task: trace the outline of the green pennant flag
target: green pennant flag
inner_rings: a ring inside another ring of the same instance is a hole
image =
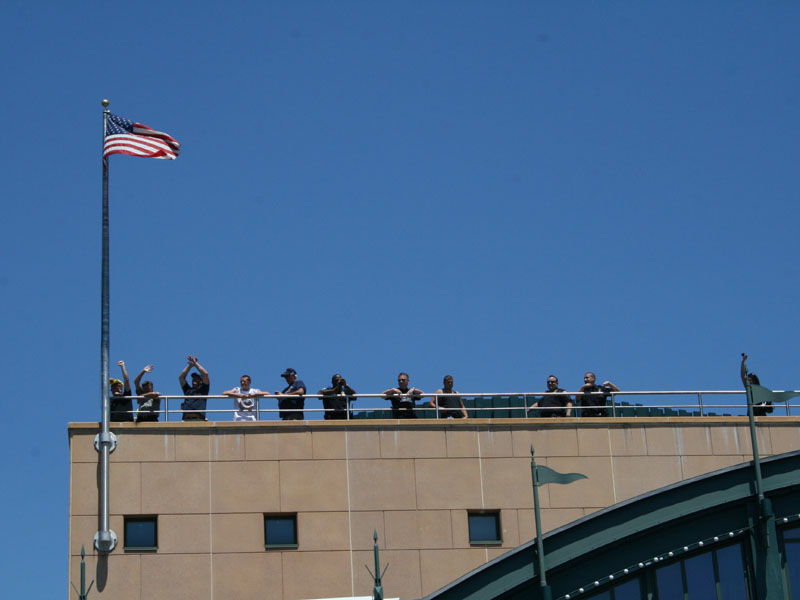
[[[793,391],[775,392],[760,385],[751,384],[750,386],[753,404],[758,405],[765,403],[783,403],[788,400],[799,395],[799,394]]]
[[[581,479],[587,479],[586,475],[579,473],[560,473],[546,466],[536,465],[538,482],[541,485],[552,483],[561,484],[568,484]]]

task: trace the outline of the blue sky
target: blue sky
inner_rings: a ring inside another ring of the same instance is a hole
[[[68,422],[98,420],[101,178],[101,98],[109,98],[114,113],[170,133],[184,144],[175,162],[111,157],[111,360],[126,359],[132,375],[151,362],[157,391],[174,394],[187,353],[198,355],[211,374],[213,394],[237,385],[240,373],[252,374],[254,387],[278,389],[283,368],[295,367],[312,391],[324,386],[337,370],[360,392],[378,392],[393,384],[398,370],[409,371],[414,386],[433,391],[450,372],[461,391],[542,391],[547,373],[559,374],[563,386],[575,390],[587,369],[627,390],[738,389],[738,356],[745,350],[764,384],[775,389],[800,388],[796,364],[800,85],[800,4],[788,2],[415,2],[62,3],[6,1],[0,8],[4,123],[0,292],[4,302],[1,377],[18,392],[6,393],[0,445],[7,460],[2,473],[17,485],[3,492],[7,536],[0,552],[0,572],[10,596],[47,597],[64,593],[67,584]]]

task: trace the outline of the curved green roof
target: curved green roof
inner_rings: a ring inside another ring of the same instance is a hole
[[[587,590],[603,585],[611,574],[616,577],[626,568],[635,571],[637,567],[651,564],[672,551],[725,540],[748,533],[753,525],[756,506],[752,462],[743,463],[671,485],[613,505],[543,535],[548,582],[556,599],[582,587]],[[480,600],[536,598],[539,585],[534,539],[515,549],[474,570],[428,596],[424,600]],[[765,496],[771,500],[777,519],[797,520],[800,510],[796,495],[800,488],[800,450],[763,459],[761,465]]]

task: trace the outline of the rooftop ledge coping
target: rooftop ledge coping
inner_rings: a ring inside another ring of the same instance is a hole
[[[162,422],[112,422],[109,428],[113,431],[132,431],[171,429],[248,429],[253,428],[284,429],[369,429],[374,428],[433,429],[447,428],[468,429],[479,427],[496,426],[526,428],[546,428],[551,425],[593,426],[602,425],[665,425],[674,424],[713,425],[720,424],[743,425],[748,423],[748,416],[696,416],[692,417],[571,417],[479,419],[363,419],[327,421],[323,420],[291,421],[223,421],[189,422],[176,421]],[[757,424],[800,423],[800,416],[767,416],[755,418]],[[72,422],[67,424],[69,432],[98,432],[101,425],[97,422]]]

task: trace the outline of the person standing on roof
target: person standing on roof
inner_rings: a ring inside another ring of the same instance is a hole
[[[754,373],[748,373],[746,363],[748,356],[746,353],[742,353],[742,357],[740,369],[740,376],[745,389],[747,389],[748,384],[761,386],[758,376]],[[771,402],[767,401],[756,405],[755,403],[753,406],[753,416],[765,416],[773,411],[774,409]]]
[[[234,399],[234,408],[236,408],[233,419],[235,421],[257,421],[257,415],[255,405],[255,397],[262,395],[259,389],[251,387],[251,377],[245,374],[240,377],[240,387],[235,387],[230,390],[223,392],[223,395],[230,397]]]
[[[420,399],[425,394],[420,390],[409,386],[410,378],[407,373],[403,372],[398,374],[398,387],[387,389],[382,393],[385,400],[390,400],[392,405],[392,414],[393,418],[397,419],[418,418],[414,411],[415,405],[415,401]]]
[[[438,394],[459,394],[453,389],[454,381],[452,375],[446,375],[443,379],[443,387],[435,392],[429,403],[430,408],[439,408],[439,416],[442,418],[467,418],[467,411],[460,395],[451,395],[439,397]]]
[[[579,388],[578,393],[583,395],[580,398],[580,407],[579,416],[584,417],[604,417],[608,415],[607,410],[605,407],[611,391],[619,392],[621,390],[610,381],[605,381],[601,387],[596,385],[596,375],[592,372],[586,372],[584,376],[584,385]],[[576,393],[575,398],[577,402],[579,398]]]
[[[133,421],[134,417],[132,411],[132,398],[123,399],[123,397],[128,397],[132,396],[129,378],[124,360],[120,360],[117,364],[121,369],[123,380],[112,378],[109,381],[111,393],[110,406],[110,421],[119,421],[126,422]]]
[[[153,382],[148,380],[143,382],[141,380],[145,373],[149,373],[155,367],[151,364],[145,366],[135,379],[134,383],[136,395],[142,397],[137,400],[138,404],[138,409],[136,418],[136,422],[153,422],[158,421],[158,413],[160,409],[160,394],[154,391],[154,387]]]
[[[210,381],[208,371],[198,362],[198,358],[189,354],[187,357],[187,366],[183,369],[179,375],[179,380],[184,396],[208,396],[210,388]],[[206,409],[207,398],[188,398],[183,401],[181,407],[184,412],[183,417],[184,421],[198,420],[202,421],[206,421],[205,412],[199,412]],[[188,385],[186,381],[186,376],[193,367],[198,371],[191,373],[192,385]],[[198,411],[196,412],[185,412],[187,411]]]
[[[278,406],[281,411],[279,414],[282,420],[303,420],[304,396],[306,392],[306,387],[303,381],[298,379],[296,370],[292,368],[288,368],[280,375],[286,380],[287,386],[281,391],[275,392],[279,397],[278,402]]]

